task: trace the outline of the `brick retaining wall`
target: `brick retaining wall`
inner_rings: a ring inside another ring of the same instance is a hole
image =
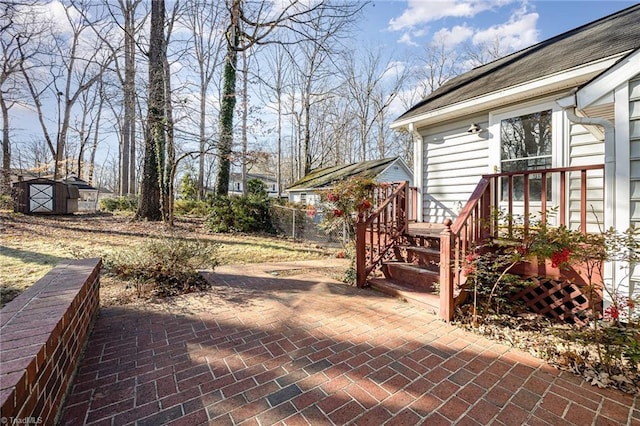
[[[61,407],[61,403],[69,387],[99,308],[99,276],[101,259],[82,259],[60,264],[0,310],[0,416],[3,424],[37,423],[47,425],[54,424]]]

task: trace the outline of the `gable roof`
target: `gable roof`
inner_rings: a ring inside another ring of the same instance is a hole
[[[257,179],[266,182],[276,182],[276,180],[275,176],[271,175],[261,174],[247,173],[247,180],[253,179]],[[231,181],[232,180],[237,181],[241,181],[242,179],[242,173],[237,173],[235,172],[230,174]]]
[[[437,109],[538,79],[619,54],[632,51],[640,48],[640,3],[631,7],[559,35],[484,65],[475,68],[448,81],[395,120],[396,122],[409,119]]]
[[[401,159],[398,157],[377,160],[364,161],[347,165],[342,165],[319,169],[314,170],[293,184],[288,189],[289,191],[306,190],[312,190],[330,187],[334,183],[351,177],[374,178],[386,170],[392,164]]]

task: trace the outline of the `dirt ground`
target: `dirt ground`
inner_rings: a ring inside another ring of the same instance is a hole
[[[99,257],[145,243],[152,239],[179,238],[208,241],[217,245],[218,262],[222,265],[325,259],[334,258],[339,250],[325,248],[317,245],[301,243],[278,237],[235,234],[214,234],[208,231],[204,218],[196,217],[178,217],[174,227],[169,228],[158,222],[131,221],[131,216],[106,213],[57,216],[31,216],[0,210],[0,306],[4,305],[39,279],[57,264],[66,259],[89,257]],[[111,304],[124,303],[136,303],[136,289],[112,277],[103,276],[101,286],[103,303]],[[327,272],[338,277],[341,271],[333,269]]]

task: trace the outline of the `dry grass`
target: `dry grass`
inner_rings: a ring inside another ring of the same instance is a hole
[[[179,218],[174,229],[168,229],[160,223],[146,222],[132,222],[130,216],[106,214],[59,216],[29,216],[0,210],[0,304],[3,305],[30,286],[58,263],[67,259],[82,257],[96,257],[137,245],[154,238],[177,238],[206,240],[219,245],[218,258],[220,264],[229,264],[321,259],[335,256],[335,251],[267,236],[212,234],[207,231],[201,218]]]

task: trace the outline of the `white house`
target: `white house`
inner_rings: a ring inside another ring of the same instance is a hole
[[[320,203],[320,193],[329,189],[337,182],[353,177],[370,178],[379,183],[388,182],[409,181],[409,186],[413,185],[413,173],[404,161],[399,157],[395,157],[378,160],[371,160],[355,163],[318,169],[311,172],[287,188],[289,202],[313,205]]]
[[[277,197],[279,192],[278,191],[277,181],[275,176],[270,176],[268,175],[247,173],[246,179],[249,180],[256,179],[262,182],[269,197]],[[243,181],[241,173],[231,173],[229,183],[229,195],[243,195]]]
[[[565,205],[568,225],[574,228],[581,226],[580,215],[588,216],[586,228],[591,231],[612,226],[623,232],[631,225],[640,226],[640,5],[636,5],[476,68],[450,80],[394,121],[391,128],[408,130],[414,138],[414,175],[420,198],[417,216],[423,222],[441,223],[448,218],[455,219],[476,188],[482,176],[502,172],[600,165],[589,178],[587,214],[574,202],[580,189],[579,176],[569,176],[566,188],[561,188],[559,179],[550,179],[544,185],[539,175],[530,182],[531,198],[539,197],[541,188],[546,188],[551,206],[563,195],[569,200]],[[500,204],[511,203],[517,208],[523,197],[522,183],[513,184],[510,200],[503,188],[497,190]],[[635,268],[629,284],[631,292],[640,290],[640,268]],[[620,279],[610,269],[608,279]]]

